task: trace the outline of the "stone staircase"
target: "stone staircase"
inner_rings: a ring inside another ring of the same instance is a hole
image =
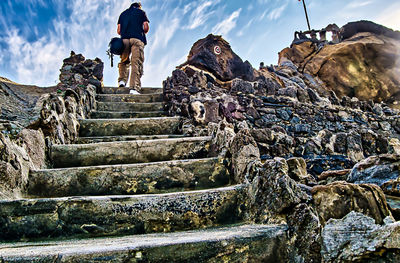
[[[221,159],[209,156],[207,150],[210,144],[211,137],[187,137],[179,132],[181,119],[177,117],[164,117],[162,90],[157,88],[143,88],[143,95],[129,95],[127,88],[103,88],[103,94],[97,95],[97,110],[91,113],[91,119],[80,120],[80,137],[76,145],[52,145],[51,158],[53,169],[30,171],[27,199],[11,201],[0,201],[0,262],[279,262],[284,256],[280,252],[286,241],[286,226],[246,224],[244,219],[247,185],[230,185],[230,176]]]

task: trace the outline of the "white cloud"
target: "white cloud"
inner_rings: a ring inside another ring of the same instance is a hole
[[[206,1],[195,8],[191,14],[190,19],[189,25],[185,28],[192,30],[204,24],[208,18],[212,13],[212,12],[207,13],[206,10],[213,5],[213,2],[211,1]]]
[[[258,19],[258,21],[262,21],[268,12],[268,10],[265,10]]]
[[[18,82],[29,84],[32,83],[41,83],[45,82],[53,86],[58,78],[58,70],[61,66],[62,60],[60,60],[65,52],[66,51],[55,42],[49,42],[46,38],[42,38],[32,43],[30,43],[20,36],[16,29],[11,29],[8,34],[4,39],[6,43],[12,43],[8,50],[11,59],[9,60],[10,66],[16,73],[18,78]],[[49,81],[50,79],[54,81]]]
[[[237,20],[240,14],[242,9],[240,8],[232,13],[229,17],[218,24],[212,29],[213,33],[217,35],[221,35],[226,36],[230,31],[236,27]]]
[[[53,0],[56,7],[62,7],[56,11],[56,17],[53,21],[54,30],[44,37],[42,37],[30,43],[23,34],[22,36],[23,27],[21,30],[11,29],[6,32],[6,36],[0,40],[9,45],[3,52],[3,59],[8,59],[7,66],[13,70],[17,78],[17,82],[29,84],[35,84],[40,86],[53,85],[58,79],[59,71],[63,59],[68,56],[70,51],[73,50],[77,53],[81,53],[88,58],[100,57],[104,62],[108,64],[108,60],[105,53],[109,39],[116,34],[116,25],[119,14],[131,4],[130,0],[119,1],[115,0],[104,2],[89,0],[84,1],[74,0],[66,3],[61,0]],[[105,72],[106,78],[111,79],[116,78],[116,72],[106,67]],[[62,8],[68,8],[71,12],[71,17],[65,17]],[[36,0],[40,5],[45,3],[41,0]],[[4,24],[4,19],[1,17],[0,22]],[[39,31],[48,29],[39,28]],[[25,27],[30,27],[29,22]]]
[[[268,19],[271,20],[275,20],[279,19],[282,15],[287,6],[287,4],[286,4],[282,6],[272,10],[268,15]]]
[[[355,9],[367,6],[375,2],[376,1],[370,0],[369,1],[363,0],[355,0],[357,1],[353,1],[348,4],[345,8],[351,9]]]
[[[245,31],[247,32],[248,30],[255,20],[255,18],[252,18],[239,32],[238,30],[237,36],[240,37],[244,35]]]
[[[151,43],[150,48],[152,51],[159,48],[165,48],[170,40],[171,39],[178,28],[180,23],[180,19],[176,18],[175,18],[171,20],[173,21],[167,21],[167,19],[165,19],[164,23],[160,23],[155,31],[153,42]]]

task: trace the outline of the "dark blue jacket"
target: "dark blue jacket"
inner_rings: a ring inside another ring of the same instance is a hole
[[[120,31],[122,39],[126,39],[135,38],[140,40],[146,45],[147,43],[146,36],[143,29],[143,22],[149,22],[146,13],[142,10],[133,6],[123,12],[120,16],[118,22],[121,26]]]

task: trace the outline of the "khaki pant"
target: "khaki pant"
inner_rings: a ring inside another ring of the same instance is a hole
[[[144,50],[144,44],[141,40],[134,38],[129,39],[122,39],[125,47],[123,54],[121,56],[121,61],[118,65],[119,71],[119,77],[118,82],[122,80],[126,83],[128,83],[129,73],[129,66],[131,66],[131,74],[130,78],[129,87],[133,88],[139,92],[141,88],[141,83],[140,79],[143,74]]]

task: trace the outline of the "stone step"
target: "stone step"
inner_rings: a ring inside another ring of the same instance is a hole
[[[147,140],[143,140],[122,142],[113,142],[86,144],[52,145],[50,154],[54,169],[55,168],[90,166],[103,165],[142,163],[186,159],[202,158],[206,157],[211,137],[185,137],[187,138]]]
[[[97,102],[97,110],[100,111],[111,111],[122,112],[126,111],[130,112],[142,112],[159,111],[163,111],[164,109],[164,103],[158,103],[160,102],[152,103],[139,103],[119,102]]]
[[[166,117],[167,113],[163,111],[140,112],[123,112],[103,111],[92,111],[90,115],[91,120],[92,119],[114,119],[135,118],[147,118],[162,117]]]
[[[102,102],[131,102],[146,103],[159,102],[163,102],[163,94],[161,91],[160,93],[146,94],[135,95],[125,94],[98,94],[96,97],[97,101]]]
[[[98,143],[102,142],[106,142],[127,141],[146,140],[165,139],[180,138],[184,138],[188,136],[182,135],[133,135],[131,136],[112,136],[92,137],[80,137],[77,139],[77,143],[80,144]]]
[[[31,243],[20,243],[0,244],[0,262],[13,262],[17,263],[34,262],[48,263],[61,262],[66,263],[87,262],[112,262],[116,263],[129,262],[285,262],[287,235],[287,225],[240,225],[228,227],[170,233],[165,233],[117,237],[113,237],[56,241],[46,241]]]
[[[68,237],[82,237],[139,234],[180,231],[210,227],[240,222],[243,216],[243,209],[242,205],[245,201],[246,185],[233,186],[208,190],[152,195],[119,196],[81,197],[72,197],[41,199],[30,199],[7,201],[0,201],[0,240],[31,240],[37,238]]]
[[[129,94],[130,90],[129,88],[109,87],[102,87],[101,89],[101,93],[104,94]],[[158,93],[163,92],[163,89],[161,88],[146,87],[142,87],[140,94],[147,94]]]
[[[84,119],[79,120],[80,124],[80,128],[79,133],[81,137],[106,136],[131,135],[152,135],[173,134],[177,135],[181,119],[178,117],[161,117],[157,118],[145,118],[123,119]]]
[[[28,195],[32,197],[56,197],[86,195],[120,195],[143,194],[152,194],[190,190],[197,190],[209,188],[214,188],[228,185],[230,180],[228,171],[224,164],[224,160],[216,158],[173,161],[139,164],[85,167],[74,168],[54,169],[31,171],[29,175]]]

